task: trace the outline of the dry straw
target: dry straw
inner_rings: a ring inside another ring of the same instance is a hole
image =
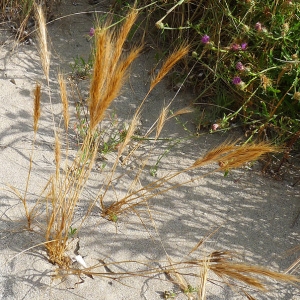
[[[47,80],[49,82],[50,59],[50,53],[48,49],[47,36],[46,22],[42,7],[41,5],[35,4],[34,3],[35,18],[37,22],[38,28],[37,33],[39,45],[39,49],[41,60],[43,70]]]
[[[151,80],[150,89],[151,90],[162,80],[178,62],[180,60],[185,56],[187,55],[189,50],[189,46],[183,44],[169,56],[160,69],[155,77]]]
[[[198,168],[211,163],[215,162],[219,162],[220,170],[227,170],[240,167],[246,163],[252,161],[256,160],[262,156],[268,153],[275,152],[279,152],[280,149],[270,144],[264,142],[256,144],[245,144],[238,146],[236,142],[225,142],[210,151],[202,158],[197,159],[192,166],[192,168]]]
[[[55,132],[55,157],[56,173],[56,177],[57,181],[59,177],[60,164],[61,154],[61,145],[59,137],[57,132]]]
[[[159,136],[162,130],[167,119],[167,116],[169,111],[167,107],[164,107],[161,112],[158,119],[157,123],[155,139],[157,139]]]
[[[202,268],[200,268],[199,281],[199,290],[198,292],[199,300],[205,300],[206,298],[206,287],[208,279],[209,265],[209,258],[205,258],[203,262]]]
[[[40,107],[41,93],[41,88],[40,84],[37,83],[34,92],[34,111],[33,115],[34,119],[33,125],[34,133],[36,133],[38,128],[38,122],[40,117],[41,111]]]
[[[70,118],[68,106],[68,102],[66,85],[64,77],[62,74],[59,74],[58,77],[58,81],[60,88],[60,94],[63,107],[63,115],[65,127],[66,131],[68,131],[69,124]]]
[[[122,156],[121,155],[131,140],[132,136],[133,136],[140,121],[140,114],[136,114],[138,115],[134,115],[134,116],[127,131],[126,136],[123,143],[120,145],[118,153],[118,156]]]
[[[273,271],[260,267],[237,263],[233,263],[224,261],[220,261],[219,263],[209,265],[211,270],[220,277],[226,282],[225,278],[227,277],[244,283],[259,290],[263,291],[267,291],[266,285],[262,281],[258,276],[261,276],[265,278],[272,279],[277,281],[288,282],[300,282],[300,279],[292,275],[284,274]]]
[[[115,202],[112,203],[102,211],[104,215],[118,215],[123,212],[132,209],[138,205],[145,203],[154,197],[165,193],[172,189],[174,189],[209,175],[213,172],[220,171],[227,171],[231,169],[240,167],[248,162],[253,161],[270,152],[278,152],[279,149],[269,144],[265,143],[254,144],[252,145],[246,144],[239,146],[236,141],[234,142],[225,142],[210,151],[203,157],[198,159],[190,166],[186,168],[169,174],[135,190],[133,190],[124,197]],[[185,172],[201,168],[201,167],[218,162],[219,166],[212,171],[197,176],[184,182],[174,183],[174,179]]]

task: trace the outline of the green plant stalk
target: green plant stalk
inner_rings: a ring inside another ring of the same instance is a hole
[[[259,88],[259,86],[249,97],[239,109],[233,113],[230,113],[230,114],[226,116],[225,120],[226,122],[231,119],[238,115],[239,113],[246,105],[256,93]]]
[[[174,143],[174,144],[169,146],[158,158],[155,164],[151,169],[155,174],[153,175],[155,175],[159,164],[162,158],[166,156],[171,150],[174,147],[182,141],[180,140],[179,140]]]
[[[178,6],[183,4],[186,0],[181,0],[179,1],[171,8],[166,12],[165,16],[158,21],[156,22],[156,26],[159,28],[164,28],[164,25],[162,23],[163,20]],[[162,25],[163,27],[161,27]]]

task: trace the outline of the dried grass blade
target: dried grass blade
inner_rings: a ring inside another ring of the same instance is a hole
[[[247,298],[249,300],[256,300],[256,298],[255,298],[245,291],[243,291],[243,292]]]
[[[208,235],[201,239],[199,241],[191,250],[188,254],[189,255],[196,251],[205,241],[217,232],[220,228],[219,226],[217,229],[216,229],[212,232],[208,234]]]
[[[55,157],[56,173],[56,179],[57,181],[59,177],[60,167],[61,150],[61,145],[57,132],[55,132]]]
[[[168,116],[168,119],[175,117],[179,115],[186,114],[194,112],[194,109],[192,107],[188,106],[189,107],[185,107],[181,109],[180,109],[172,114],[169,118]]]
[[[36,83],[36,86],[34,92],[34,111],[33,116],[34,114],[34,123],[33,125],[34,133],[36,133],[38,128],[38,123],[40,116],[40,106],[41,92],[41,88],[40,84]]]
[[[58,81],[60,88],[60,94],[63,107],[63,115],[64,119],[65,129],[68,130],[69,123],[70,117],[68,107],[68,102],[66,85],[64,77],[62,74],[58,74]]]
[[[123,152],[125,148],[128,144],[131,139],[132,135],[133,136],[136,129],[139,123],[140,119],[140,114],[135,114],[133,118],[127,131],[126,136],[124,140],[124,141],[119,148],[118,156],[120,156]]]
[[[164,107],[161,112],[157,121],[156,133],[155,138],[156,139],[158,138],[165,123],[167,119],[167,116],[169,111],[167,107]]]
[[[199,299],[201,300],[205,300],[206,298],[206,284],[208,279],[209,265],[210,263],[209,258],[205,258],[202,265],[202,268],[200,268],[200,272],[199,279],[200,283],[199,286],[199,290],[198,295],[199,293]]]
[[[187,54],[189,50],[189,46],[183,45],[178,48],[180,49],[174,51],[167,59],[161,68],[158,73],[152,80],[150,86],[150,90],[152,90],[166,75],[174,66],[177,62],[183,58]]]
[[[245,283],[250,286],[257,288],[265,292],[266,288],[263,284],[259,278],[253,277],[258,275],[266,278],[271,279],[278,281],[288,282],[292,283],[293,282],[300,282],[300,279],[295,276],[287,274],[283,274],[278,272],[271,271],[261,267],[247,265],[245,264],[239,264],[224,262],[222,262],[211,265],[210,269],[214,272],[221,277],[226,276],[237,280]]]
[[[37,21],[38,27],[37,33],[38,37],[40,54],[41,58],[41,61],[44,73],[48,82],[49,82],[50,59],[50,53],[48,49],[47,36],[46,22],[43,10],[41,5],[34,4],[34,8],[35,12],[35,17]]]
[[[101,100],[101,93],[104,88],[106,83],[107,73],[109,65],[109,55],[111,48],[111,37],[109,33],[104,29],[99,30],[101,31],[96,31],[95,40],[96,38],[96,50],[94,66],[90,88],[89,110],[90,114],[91,126],[92,131],[97,124],[96,119]]]
[[[245,144],[243,145],[238,147],[233,151],[221,157],[221,163],[219,163],[221,171],[222,170],[227,170],[240,167],[246,163],[252,161],[254,161],[258,159],[262,156],[268,153],[280,152],[278,151],[280,150],[276,147],[266,143],[260,143],[258,144],[251,144],[253,145]]]
[[[193,168],[197,168],[210,163],[220,160],[223,155],[236,149],[237,147],[235,144],[235,142],[225,142],[211,150],[201,158],[197,159],[192,166]]]
[[[98,103],[94,112],[92,112],[91,125],[91,129],[94,129],[97,124],[103,120],[105,112],[112,102],[118,95],[126,77],[126,72],[128,68],[133,61],[138,55],[143,47],[139,47],[132,50],[126,58],[120,62],[116,69],[114,73],[107,83],[106,88],[102,95],[101,94],[101,99]],[[112,64],[115,62],[111,62]]]
[[[138,14],[138,10],[132,9],[129,14],[126,15],[125,21],[120,29],[114,37],[115,39],[115,46],[114,53],[112,57],[112,61],[117,62],[120,58],[123,51],[123,47],[127,37],[133,25],[137,18]],[[112,63],[110,72],[113,73],[115,68],[115,67],[114,63],[113,65]]]

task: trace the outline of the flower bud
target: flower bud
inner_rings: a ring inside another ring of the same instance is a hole
[[[293,96],[293,100],[294,99],[298,101],[300,101],[300,92],[295,92]]]

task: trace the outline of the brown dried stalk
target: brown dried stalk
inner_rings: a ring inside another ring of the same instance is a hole
[[[167,107],[164,107],[161,112],[158,119],[157,123],[155,139],[157,139],[159,136],[163,127],[164,127],[165,121],[166,123],[168,113],[169,111]]]
[[[55,157],[56,173],[56,177],[57,181],[59,177],[60,166],[61,150],[61,145],[58,134],[59,133],[55,132]]]
[[[40,84],[36,83],[36,86],[34,92],[34,109],[33,118],[34,120],[33,125],[34,133],[36,134],[38,127],[38,123],[40,116],[41,111],[40,106],[41,92],[41,88]]]
[[[277,272],[271,271],[267,269],[261,267],[248,265],[244,264],[226,262],[222,261],[222,262],[210,265],[210,269],[216,274],[222,278],[227,277],[243,282],[248,285],[258,289],[262,291],[266,291],[266,288],[264,284],[258,276],[260,276],[278,281],[289,282],[300,282],[300,279],[292,275],[284,274]]]
[[[60,88],[60,94],[63,107],[63,113],[65,128],[67,132],[68,130],[68,129],[70,118],[68,107],[68,102],[66,85],[64,77],[62,74],[58,74],[58,81]]]
[[[220,160],[222,156],[236,149],[237,147],[235,143],[229,142],[224,142],[224,143],[209,151],[204,157],[200,158],[197,159],[194,163],[192,167],[198,168],[205,165],[209,164],[213,162],[218,161]]]
[[[136,115],[134,115],[134,116],[127,131],[126,136],[124,142],[120,145],[118,153],[118,156],[122,156],[121,155],[130,141],[132,136],[133,136],[138,124],[139,124],[140,116],[140,114]]]

